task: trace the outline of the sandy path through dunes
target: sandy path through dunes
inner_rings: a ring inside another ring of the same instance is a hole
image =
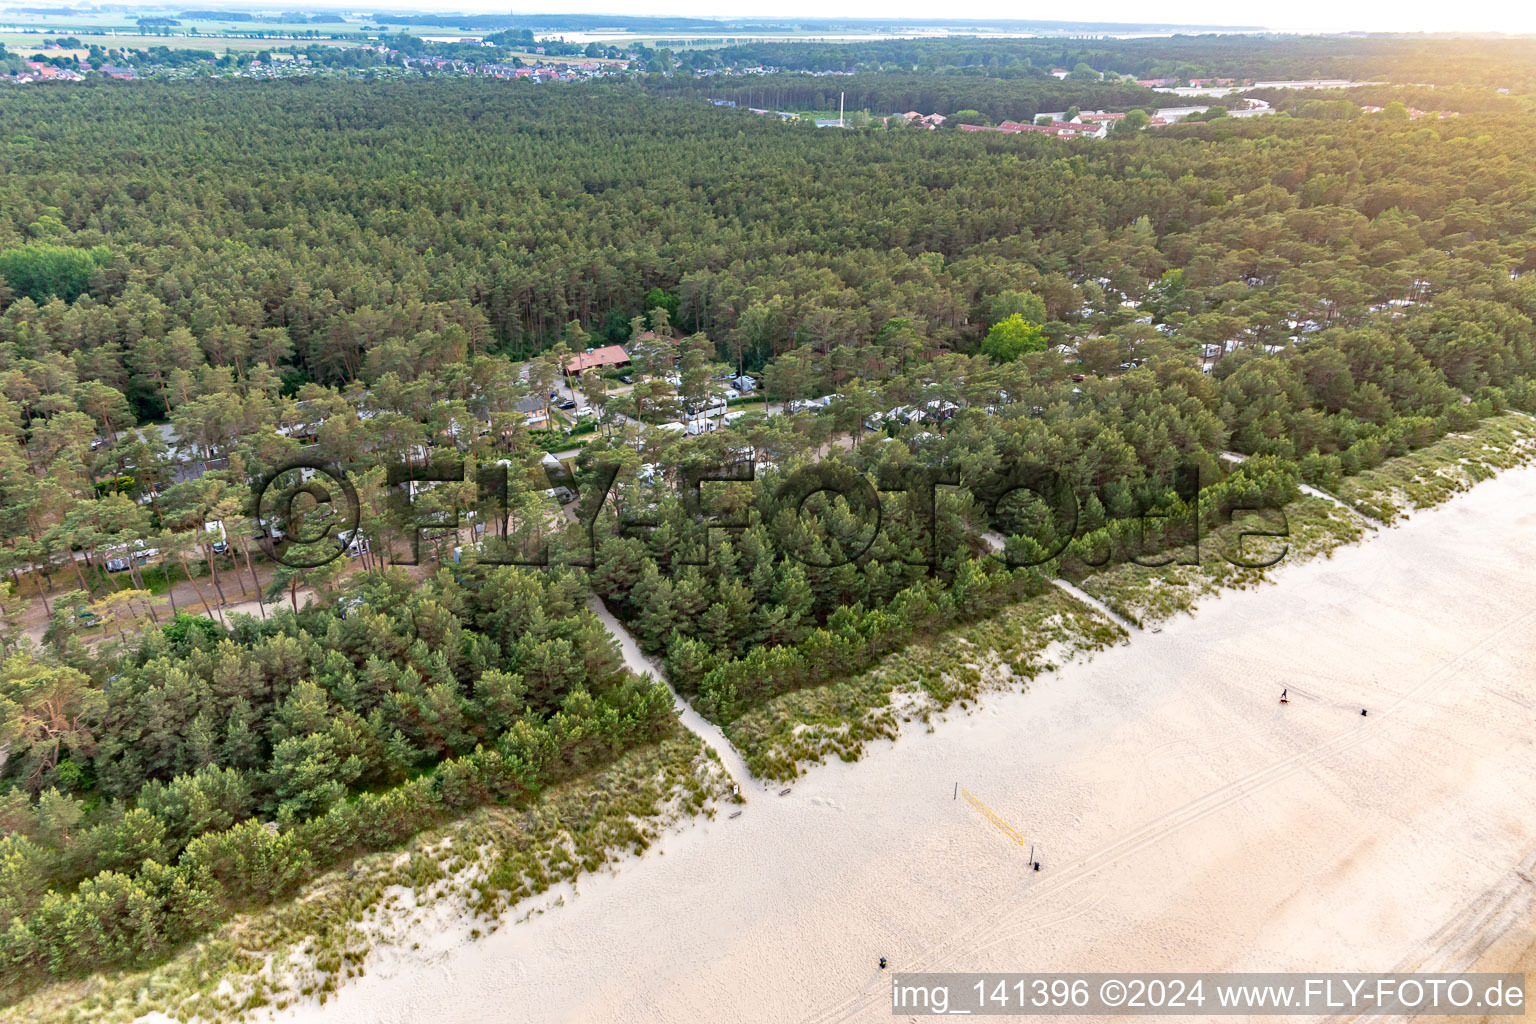
[[[882,954],[899,970],[1386,970],[1445,960],[1444,944],[1493,892],[1527,896],[1528,881],[1510,881],[1536,845],[1536,469],[1517,470],[1324,562],[1287,568],[1278,585],[1212,600],[1199,612],[1035,683],[1029,693],[987,696],[981,709],[877,747],[861,762],[818,767],[785,798],[753,792],[744,815],[685,828],[615,874],[584,879],[568,904],[474,943],[455,935],[433,936],[421,952],[385,955],[329,1004],[288,1014],[304,1021],[824,1022],[889,1020],[889,991],[875,963]],[[952,792],[957,781],[1036,847],[1044,870],[1030,873],[1023,850]]]
[[[747,788],[763,788],[760,783],[755,783],[743,757],[730,743],[718,725],[706,719],[673,690],[675,709],[683,725],[701,738],[716,754],[738,787]],[[627,667],[639,676],[649,674],[666,683],[666,676],[661,665],[641,652],[634,638],[612,614],[597,596],[591,595],[587,604],[618,644]]]

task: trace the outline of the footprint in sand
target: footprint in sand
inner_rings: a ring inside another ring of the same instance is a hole
[[[834,810],[842,810],[841,805],[836,801],[830,798],[818,796],[812,798],[810,802],[814,805],[828,808]]]

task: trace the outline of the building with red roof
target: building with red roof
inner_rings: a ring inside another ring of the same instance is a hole
[[[618,345],[611,345],[590,349],[568,358],[565,365],[565,374],[579,376],[588,369],[611,369],[629,365],[630,360],[624,348]]]

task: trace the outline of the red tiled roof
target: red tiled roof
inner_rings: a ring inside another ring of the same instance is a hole
[[[621,345],[609,345],[575,355],[567,360],[565,369],[568,374],[578,374],[589,368],[627,364],[630,359]]]

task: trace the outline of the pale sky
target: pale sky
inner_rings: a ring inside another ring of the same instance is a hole
[[[1179,24],[1251,24],[1284,31],[1455,31],[1536,33],[1536,3],[1481,0],[1460,3],[1420,0],[1301,0],[1245,4],[1222,0],[1098,0],[1088,3],[1021,3],[1004,0],[966,0],[938,5],[926,0],[739,0],[534,0],[511,8],[517,12],[610,13],[636,15],[664,14],[709,17],[745,16],[902,18],[966,17],[1117,22],[1166,21]],[[509,11],[511,5],[479,2],[386,0],[382,3],[360,0],[359,10]]]

